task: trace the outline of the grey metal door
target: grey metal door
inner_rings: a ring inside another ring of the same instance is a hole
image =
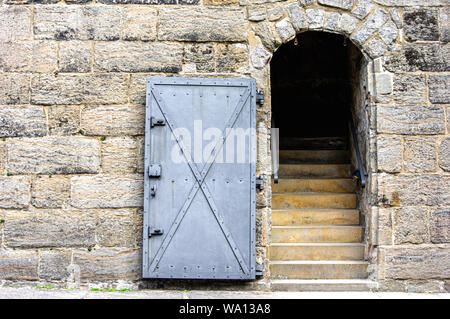
[[[145,188],[143,246],[143,278],[255,279],[255,245],[256,135],[255,131],[256,87],[255,81],[250,79],[214,79],[159,77],[147,77],[146,131],[145,144]]]

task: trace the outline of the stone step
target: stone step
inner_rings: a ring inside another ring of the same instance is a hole
[[[323,179],[317,178],[311,179],[307,178],[297,179],[289,179],[281,178],[278,183],[272,183],[272,193],[281,193],[304,192],[321,192],[344,193],[350,193],[355,191],[355,183],[352,179],[348,178],[330,179]]]
[[[359,225],[359,211],[354,209],[304,209],[300,210],[272,210],[272,226],[290,226],[313,225],[333,225],[337,226],[352,225]]]
[[[279,164],[279,178],[315,177],[332,178],[347,178],[351,177],[350,164]]]
[[[367,270],[368,263],[364,261],[337,261],[271,261],[269,266],[272,279],[366,279],[368,275]]]
[[[356,209],[356,194],[350,193],[322,193],[306,192],[304,193],[278,193],[272,195],[272,209],[289,209],[312,208],[331,208]]]
[[[280,150],[279,157],[280,163],[286,164],[305,163],[317,163],[340,164],[346,164],[350,163],[350,156],[348,151],[344,150]]]
[[[373,291],[378,289],[377,283],[373,281],[361,279],[321,279],[317,280],[287,279],[278,280],[271,280],[271,291],[278,291],[294,292],[303,291],[338,292],[347,291]]]
[[[348,137],[313,137],[309,138],[293,137],[281,137],[280,140],[280,149],[287,150],[344,150],[348,149]]]
[[[299,260],[309,260],[313,261],[324,260],[360,260],[364,259],[364,244],[358,243],[273,243],[269,248],[269,259],[272,260],[286,261]]]
[[[362,243],[363,231],[362,226],[272,226],[271,238],[273,243]]]

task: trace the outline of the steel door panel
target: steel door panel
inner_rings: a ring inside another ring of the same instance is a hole
[[[143,258],[143,278],[199,278],[222,279],[251,279],[255,277],[255,168],[256,140],[255,131],[249,129],[255,127],[256,92],[254,79],[197,79],[149,77],[147,82],[146,136],[145,141],[145,163],[146,167],[145,182]],[[249,135],[245,140],[245,159],[243,163],[223,163],[220,159],[223,140],[218,143],[213,153],[195,159],[190,146],[199,142],[203,149],[219,141],[192,138],[191,145],[173,133],[182,127],[193,134],[196,128],[198,132],[201,120],[200,134],[203,138],[203,129],[214,127],[225,134],[227,126],[248,130]],[[148,175],[149,164],[161,164],[161,177],[151,179]],[[174,150],[179,154],[195,161],[175,163],[172,157]],[[163,235],[148,237],[148,227],[163,229]],[[151,127],[151,117],[165,120],[167,125]],[[151,187],[157,187],[155,196],[150,195]],[[205,158],[209,157],[217,160],[210,164]]]

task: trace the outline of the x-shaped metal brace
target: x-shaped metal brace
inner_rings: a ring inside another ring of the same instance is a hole
[[[223,146],[230,131],[225,129],[233,127],[243,108],[250,96],[251,92],[250,88],[247,88],[239,100],[232,115],[225,126],[222,137],[215,146],[211,154],[209,159],[201,172],[198,169],[194,164],[191,154],[185,147],[183,142],[174,132],[174,123],[169,119],[165,109],[165,104],[154,84],[151,89],[151,92],[158,105],[158,106],[175,138],[196,180],[196,182],[191,189],[186,200],[178,213],[167,234],[164,238],[150,266],[151,271],[155,270],[165,251],[173,238],[175,233],[182,221],[199,189],[201,189],[228,243],[232,250],[235,257],[238,261],[240,266],[245,274],[249,273],[248,267],[245,263],[241,253],[233,238],[231,233],[226,226],[220,214],[209,189],[204,181],[213,163]]]

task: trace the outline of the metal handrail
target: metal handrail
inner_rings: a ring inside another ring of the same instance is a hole
[[[350,128],[350,132],[352,136],[353,143],[356,155],[358,166],[359,177],[361,180],[361,187],[365,189],[366,183],[366,178],[364,168],[362,163],[361,156],[358,143],[354,124],[352,119],[350,117],[349,124]]]
[[[275,122],[272,116],[272,123],[271,121],[272,126],[271,131],[271,146],[272,164],[274,179],[274,183],[278,183],[279,158],[279,129],[275,127]]]

